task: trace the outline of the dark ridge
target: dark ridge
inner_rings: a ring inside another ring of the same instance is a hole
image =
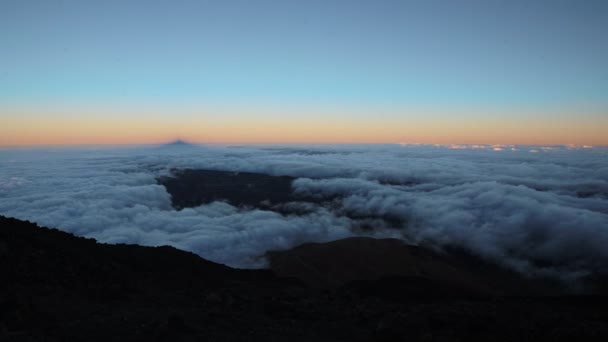
[[[464,296],[531,295],[554,295],[567,292],[568,288],[553,279],[528,279],[518,274],[482,260],[462,250],[453,249],[442,253],[418,246],[408,245],[399,239],[376,239],[360,237],[354,237],[321,244],[317,243],[307,243],[287,251],[268,252],[271,269],[281,276],[299,278],[312,287],[341,287],[353,282],[360,284],[365,283],[368,288],[377,280],[385,278],[383,285],[390,283],[389,279],[398,283],[405,283],[401,287],[406,296],[416,293],[420,295],[429,294],[434,297],[439,295]]]
[[[491,295],[503,294],[500,288],[494,288],[485,283],[483,278],[475,275],[462,267],[458,268],[449,260],[449,256],[436,253],[420,247],[408,245],[398,239],[378,239],[355,237],[326,243],[307,243],[288,251],[268,253],[271,267],[278,275],[299,278],[314,287],[339,287],[355,281],[367,281],[389,277],[405,277],[412,284],[429,285],[434,284],[440,291],[430,293],[450,293],[454,295],[468,294]]]
[[[458,284],[441,279],[456,279],[443,270],[448,260],[424,249],[404,245],[392,240],[352,239],[325,244],[305,245],[294,249],[292,254],[309,255],[312,259],[321,257],[314,250],[324,250],[323,255],[336,257],[338,261],[327,260],[330,271],[351,274],[344,285],[330,288],[308,287],[296,279],[279,277],[267,270],[237,270],[205,260],[193,254],[170,247],[146,247],[131,245],[107,245],[52,229],[38,227],[32,223],[0,216],[0,341],[321,341],[404,341],[408,340],[467,341],[472,340],[495,341],[605,341],[608,337],[607,297],[488,297],[488,293],[462,294]],[[406,268],[417,272],[389,275],[401,267],[389,258],[406,258]],[[378,276],[358,279],[366,271]],[[334,265],[350,268],[356,271],[334,269]],[[363,252],[357,260],[351,260],[357,251]],[[276,271],[290,270],[284,266]]]

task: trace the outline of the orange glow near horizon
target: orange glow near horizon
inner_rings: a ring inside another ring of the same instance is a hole
[[[397,143],[460,144],[573,145],[608,145],[608,119],[599,119],[583,121],[565,117],[549,121],[545,119],[505,119],[472,117],[466,118],[405,118],[397,116],[377,118],[367,115],[307,115],[288,116],[270,115],[192,115],[185,118],[169,118],[157,115],[144,116],[114,115],[104,118],[100,115],[84,117],[61,115],[56,116],[6,115],[0,113],[0,146],[65,145],[107,145],[161,143],[179,138],[198,143]]]

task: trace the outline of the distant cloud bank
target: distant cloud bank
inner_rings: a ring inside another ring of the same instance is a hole
[[[398,144],[394,145],[283,146],[213,147],[180,145],[134,148],[0,149],[0,214],[26,219],[105,242],[150,245],[168,244],[191,251],[211,260],[239,267],[262,267],[266,263],[262,256],[267,250],[287,249],[302,243],[328,241],[356,235],[400,237],[408,242],[436,247],[457,246],[521,272],[575,278],[595,272],[608,272],[608,148],[586,146],[427,145]],[[176,211],[171,206],[171,198],[163,186],[157,184],[156,177],[168,174],[173,167],[256,172],[297,177],[293,184],[294,193],[310,196],[338,196],[342,199],[331,208],[307,203],[303,215],[284,215],[271,211],[238,208],[219,202]],[[363,217],[392,217],[391,225],[380,221],[371,229],[360,229],[351,215]]]

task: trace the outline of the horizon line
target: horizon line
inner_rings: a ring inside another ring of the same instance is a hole
[[[159,142],[125,143],[72,143],[62,144],[46,143],[32,144],[0,145],[0,148],[32,148],[55,147],[93,147],[97,146],[104,147],[113,147],[160,146],[173,144],[177,142],[195,146],[200,145],[230,145],[234,144],[255,146],[256,145],[386,145],[419,146],[451,147],[454,149],[471,147],[469,148],[496,147],[563,147],[585,149],[608,147],[608,144],[584,144],[562,143],[550,143],[542,144],[534,143],[530,144],[522,143],[487,143],[481,142],[477,143],[449,142],[451,143],[429,142],[405,142],[401,141],[385,142],[372,141],[368,142],[329,142],[319,141],[303,142],[305,141],[296,142],[266,141],[268,142],[238,141],[225,141],[205,142],[188,140],[179,138],[171,140]]]

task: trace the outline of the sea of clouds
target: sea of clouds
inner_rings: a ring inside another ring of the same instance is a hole
[[[237,267],[263,267],[265,251],[287,249],[306,242],[324,242],[357,235],[400,238],[410,243],[435,247],[456,246],[524,273],[576,278],[594,272],[608,273],[608,147],[540,146],[437,145],[241,146],[168,146],[0,149],[0,214],[28,220],[108,243],[132,243],[144,245],[170,245],[196,253],[205,258]],[[298,177],[293,184],[294,193],[308,196],[334,196],[342,199],[336,209],[313,204],[292,204],[308,206],[304,215],[286,215],[266,210],[236,208],[226,203],[218,202],[178,211],[172,208],[170,195],[155,179],[168,174],[173,167],[252,172]],[[358,229],[354,216],[397,218],[389,224],[380,220],[373,229]]]

